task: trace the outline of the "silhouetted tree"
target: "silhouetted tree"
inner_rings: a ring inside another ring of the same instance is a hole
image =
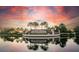
[[[74,32],[77,34],[75,34],[78,39],[79,37],[79,26],[78,26],[74,28]]]
[[[63,33],[67,33],[67,29],[65,25],[65,23],[64,25],[63,23],[59,25],[60,32]]]
[[[79,45],[79,26],[76,26],[74,29],[75,34],[76,38],[75,40],[74,38],[74,42]]]
[[[67,35],[68,31],[65,25],[63,24],[61,24],[59,25],[60,33],[64,33],[59,36],[63,37],[68,37],[68,33]]]

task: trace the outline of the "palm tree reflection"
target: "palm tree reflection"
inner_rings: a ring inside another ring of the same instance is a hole
[[[59,38],[55,38],[54,40],[54,44],[56,44],[56,45],[60,43],[60,39]]]
[[[38,45],[27,45],[27,48],[31,50],[38,50]]]
[[[48,49],[48,45],[42,45],[40,46],[42,50],[43,49],[45,51],[49,50]]]

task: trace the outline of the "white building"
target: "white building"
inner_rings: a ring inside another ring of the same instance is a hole
[[[32,43],[44,43],[48,41],[50,39],[54,38],[55,37],[59,37],[60,35],[60,31],[58,31],[60,30],[56,31],[53,29],[52,28],[49,32],[47,29],[33,29],[29,31],[24,33],[23,36],[24,40],[27,41],[31,42]]]

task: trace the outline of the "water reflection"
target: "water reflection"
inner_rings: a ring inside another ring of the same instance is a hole
[[[54,37],[48,40],[47,41],[47,42],[43,44],[44,43],[38,44],[36,43],[28,44],[28,42],[26,42],[24,38],[20,35],[21,36],[17,35],[18,36],[14,35],[16,36],[10,35],[12,36],[7,35],[6,37],[6,35],[2,35],[1,37],[5,43],[7,41],[12,42],[16,41],[18,43],[22,43],[24,41],[25,42],[27,46],[26,46],[29,50],[33,50],[34,51],[39,50],[40,47],[43,51],[47,51],[51,46],[49,46],[49,44],[54,45],[52,44],[58,45],[62,48],[65,48],[67,44],[68,40],[72,39],[74,42],[75,43],[78,45],[79,45],[79,37],[78,33],[79,35],[78,31],[75,36],[71,33],[69,34],[61,34],[60,37]],[[14,34],[16,34],[15,32]],[[29,41],[29,40],[28,39],[28,41]]]
[[[26,47],[30,50],[35,50],[33,51],[39,50],[40,47],[43,51],[47,51],[49,48],[50,47],[49,44],[54,45],[52,44],[58,45],[62,48],[66,47],[66,45],[69,39],[68,37],[58,37],[60,38],[57,37],[53,38],[48,41],[48,43],[44,44],[34,44],[36,43],[30,44],[26,43],[22,37],[17,37],[19,38],[14,37],[5,36],[1,37],[4,41],[5,43],[7,41],[12,42],[16,41],[18,44],[19,42],[22,43],[24,41],[25,42],[27,46]],[[73,42],[79,45],[79,38],[77,37],[71,40],[75,41]]]

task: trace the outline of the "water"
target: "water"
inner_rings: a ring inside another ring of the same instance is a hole
[[[4,41],[3,38],[0,38],[0,52],[37,52],[38,50],[39,52],[44,52],[44,50],[39,47],[38,48],[37,50],[30,50],[30,49],[29,50],[27,46],[28,44],[23,41],[22,43],[19,42],[18,44],[15,40],[13,42],[10,42],[10,41]],[[79,45],[78,45],[79,42],[78,42],[78,40],[74,40],[74,38],[71,38],[63,41],[61,40],[61,42],[63,42],[63,46],[62,45],[60,46],[60,43],[57,43],[57,42],[56,43],[55,42],[52,44],[52,43],[50,43],[48,44],[48,49],[46,50],[46,52],[78,52],[79,51]],[[74,42],[75,41],[75,42]],[[77,41],[77,42],[76,41]],[[64,47],[63,47],[64,46]]]

